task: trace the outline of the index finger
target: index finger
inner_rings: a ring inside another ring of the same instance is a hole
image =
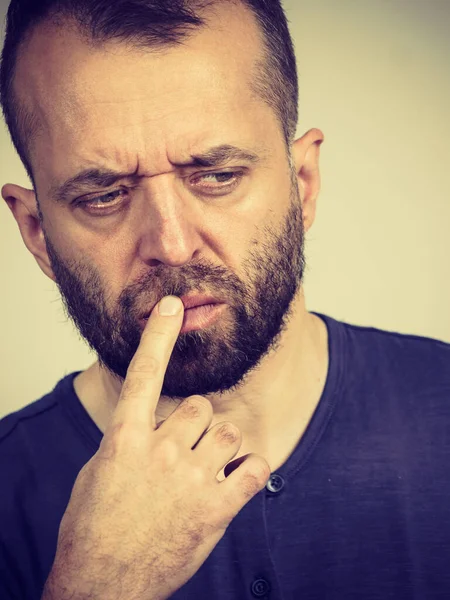
[[[111,427],[124,423],[133,423],[138,426],[150,427],[156,429],[155,411],[160,397],[163,381],[169,360],[183,323],[184,307],[181,299],[175,296],[167,296],[158,303],[151,313],[142,334],[139,346],[128,368],[127,373],[111,422]],[[179,311],[170,315],[161,314],[161,306],[166,299],[173,301],[174,306]]]

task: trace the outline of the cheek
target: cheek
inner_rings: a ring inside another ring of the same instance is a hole
[[[249,259],[251,254],[260,254],[263,250],[268,238],[268,231],[276,233],[282,225],[290,205],[290,182],[281,176],[275,181],[272,175],[257,183],[250,194],[246,194],[240,201],[231,208],[218,212],[206,227],[210,227],[211,232],[205,241],[225,266],[242,278],[247,276],[243,269],[243,263]]]
[[[88,266],[89,270],[98,276],[106,302],[108,306],[115,305],[118,298],[123,289],[133,281],[133,268],[136,262],[135,246],[123,237],[103,236],[84,230],[75,235],[67,234],[65,244],[70,250],[70,254],[74,261],[82,257],[82,263]]]
[[[210,258],[211,262],[215,264],[223,263],[224,266],[239,275],[241,274],[243,261],[247,259],[253,244],[253,239],[259,237],[254,217],[251,212],[240,210],[238,211],[234,210],[226,214],[223,214],[211,222],[214,224],[208,231],[205,226],[203,238],[205,245],[205,252],[211,253]]]
[[[135,247],[129,244],[121,243],[120,240],[112,240],[102,244],[93,255],[91,251],[91,262],[95,265],[103,280],[107,297],[115,302],[122,291],[128,286],[137,280],[140,275],[142,275],[143,265],[139,266]]]

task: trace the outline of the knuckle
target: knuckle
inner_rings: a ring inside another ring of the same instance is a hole
[[[207,399],[200,396],[191,396],[183,402],[182,409],[183,416],[189,419],[193,419],[197,418],[203,414],[207,410],[212,411],[212,405]]]
[[[250,459],[249,466],[253,475],[258,478],[259,481],[265,484],[269,478],[271,474],[271,470],[269,465],[267,461],[261,456],[256,454],[251,454]]]
[[[188,398],[189,401],[191,401],[195,402],[197,406],[201,408],[202,411],[208,410],[212,413],[213,412],[213,408],[211,403],[206,397],[199,395],[193,395]]]
[[[122,396],[126,398],[142,396],[145,392],[147,384],[147,380],[142,377],[133,377],[125,379],[121,392]]]
[[[128,436],[129,424],[125,422],[115,422],[111,427],[108,432],[108,436],[105,435],[103,439],[107,440],[111,442],[116,442],[123,439],[124,435]]]
[[[168,330],[159,328],[161,327],[161,321],[157,322],[153,321],[153,322],[150,327],[150,328],[146,333],[147,337],[154,338],[159,338],[163,339],[163,338],[167,339],[169,334]],[[167,324],[167,320],[163,320],[165,321],[163,322]]]
[[[257,473],[247,471],[242,477],[242,485],[241,489],[243,494],[246,498],[250,498],[254,496],[258,492],[262,489],[261,476]]]
[[[134,425],[128,422],[116,422],[107,431],[103,437],[98,452],[99,458],[103,459],[112,460],[117,459],[120,455],[124,455],[131,450],[134,450],[142,444],[142,432]]]
[[[207,474],[204,468],[203,468],[199,466],[193,466],[190,470],[189,476],[192,484],[197,485],[201,485],[205,483],[207,479]]]
[[[161,439],[156,451],[157,455],[157,462],[165,469],[170,469],[178,463],[180,459],[180,449],[178,443],[172,438],[167,436]]]
[[[124,423],[116,423],[110,427],[102,438],[97,454],[100,459],[113,460],[120,452],[120,450],[123,445],[124,431],[125,427]]]
[[[185,401],[182,406],[181,409],[181,413],[183,417],[183,418],[188,419],[188,420],[197,418],[200,414],[201,411],[198,406],[190,401]]]
[[[256,479],[260,488],[262,488],[267,482],[271,474],[271,470],[269,465],[267,461],[263,458],[257,455],[252,455],[251,467],[252,469],[251,473]]]
[[[143,374],[149,377],[153,377],[159,373],[160,367],[160,363],[155,356],[149,356],[135,355],[130,363],[127,372],[127,376],[129,373],[134,374]]]
[[[225,444],[231,444],[235,443],[240,440],[241,436],[240,430],[231,422],[224,422],[218,427],[215,435],[215,439],[219,442]]]

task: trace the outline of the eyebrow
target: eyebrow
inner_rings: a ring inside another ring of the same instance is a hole
[[[81,171],[61,184],[55,184],[51,186],[49,193],[56,203],[65,203],[69,197],[91,190],[108,188],[120,180],[126,179],[136,184],[142,177],[134,173],[121,172],[109,169],[95,168],[90,168]],[[224,144],[209,148],[204,153],[191,155],[187,162],[171,163],[177,167],[215,167],[223,165],[231,160],[239,160],[255,164],[265,159],[268,153],[262,149],[258,150],[259,154],[252,150],[240,148],[232,145]]]

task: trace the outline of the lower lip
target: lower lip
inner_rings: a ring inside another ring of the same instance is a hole
[[[191,331],[205,328],[213,324],[226,307],[226,304],[220,303],[222,304],[209,304],[195,307],[185,310],[183,324],[180,333],[186,333]]]

